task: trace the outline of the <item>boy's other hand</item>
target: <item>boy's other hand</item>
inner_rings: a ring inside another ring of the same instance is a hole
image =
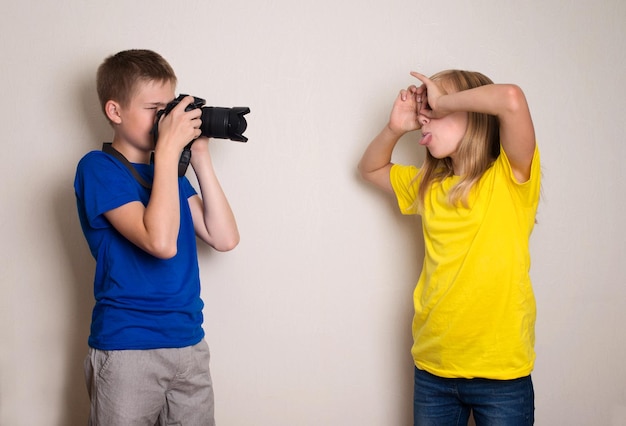
[[[159,126],[159,137],[156,147],[162,149],[171,148],[179,152],[190,142],[201,136],[201,122],[200,118],[202,111],[198,108],[187,111],[184,110],[195,100],[192,96],[187,96],[168,114],[160,118]]]

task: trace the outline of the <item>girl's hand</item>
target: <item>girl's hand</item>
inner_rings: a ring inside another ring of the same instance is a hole
[[[394,103],[390,116],[388,126],[391,131],[397,134],[403,134],[421,128],[421,126],[418,120],[418,93],[419,89],[413,84],[406,89],[401,90]]]
[[[429,118],[439,118],[447,114],[440,109],[439,104],[439,100],[444,94],[441,88],[433,81],[424,75],[417,72],[411,72],[410,74],[422,82],[422,86],[418,87],[418,99],[420,103],[419,113]]]

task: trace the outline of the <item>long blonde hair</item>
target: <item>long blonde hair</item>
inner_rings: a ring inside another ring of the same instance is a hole
[[[499,124],[497,117],[488,114],[469,112],[467,129],[458,147],[457,156],[458,168],[464,172],[459,181],[450,190],[448,196],[449,202],[453,205],[460,203],[467,207],[468,196],[473,186],[477,183],[484,173],[493,163],[500,153]],[[419,206],[423,206],[426,194],[432,184],[454,175],[453,163],[450,157],[439,159],[432,156],[427,150],[424,162],[416,179],[421,179],[418,188],[418,196],[416,202]],[[466,90],[493,83],[491,79],[478,72],[458,70],[446,70],[436,74],[430,78],[440,85],[444,91],[455,92]]]

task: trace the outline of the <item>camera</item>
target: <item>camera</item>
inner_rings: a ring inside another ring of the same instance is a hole
[[[248,140],[243,134],[247,127],[247,123],[243,115],[250,113],[249,107],[236,107],[230,108],[205,106],[206,100],[194,96],[193,102],[186,107],[184,111],[188,111],[199,108],[202,110],[201,117],[201,136],[224,139],[228,139],[241,142],[247,142]],[[153,133],[155,145],[158,138],[158,125],[162,116],[166,115],[182,101],[187,95],[182,94],[166,105],[164,109],[158,111],[152,133]],[[179,162],[179,177],[184,175],[190,162],[191,154],[190,148],[194,141],[190,141],[188,145],[185,146]]]

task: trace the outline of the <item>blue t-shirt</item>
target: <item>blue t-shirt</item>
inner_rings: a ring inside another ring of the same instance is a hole
[[[142,187],[120,161],[101,151],[93,151],[83,156],[78,165],[74,185],[80,222],[96,264],[94,287],[95,304],[92,315],[91,332],[88,342],[91,347],[106,350],[173,348],[194,345],[203,339],[203,303],[200,297],[200,284],[195,233],[188,198],[197,194],[186,177],[179,178],[180,210],[180,225],[176,256],[166,260],[157,258],[144,251],[123,237],[107,220],[103,213],[134,201],[139,201],[147,206],[151,190]],[[132,164],[147,182],[152,182],[154,171],[153,165]]]

